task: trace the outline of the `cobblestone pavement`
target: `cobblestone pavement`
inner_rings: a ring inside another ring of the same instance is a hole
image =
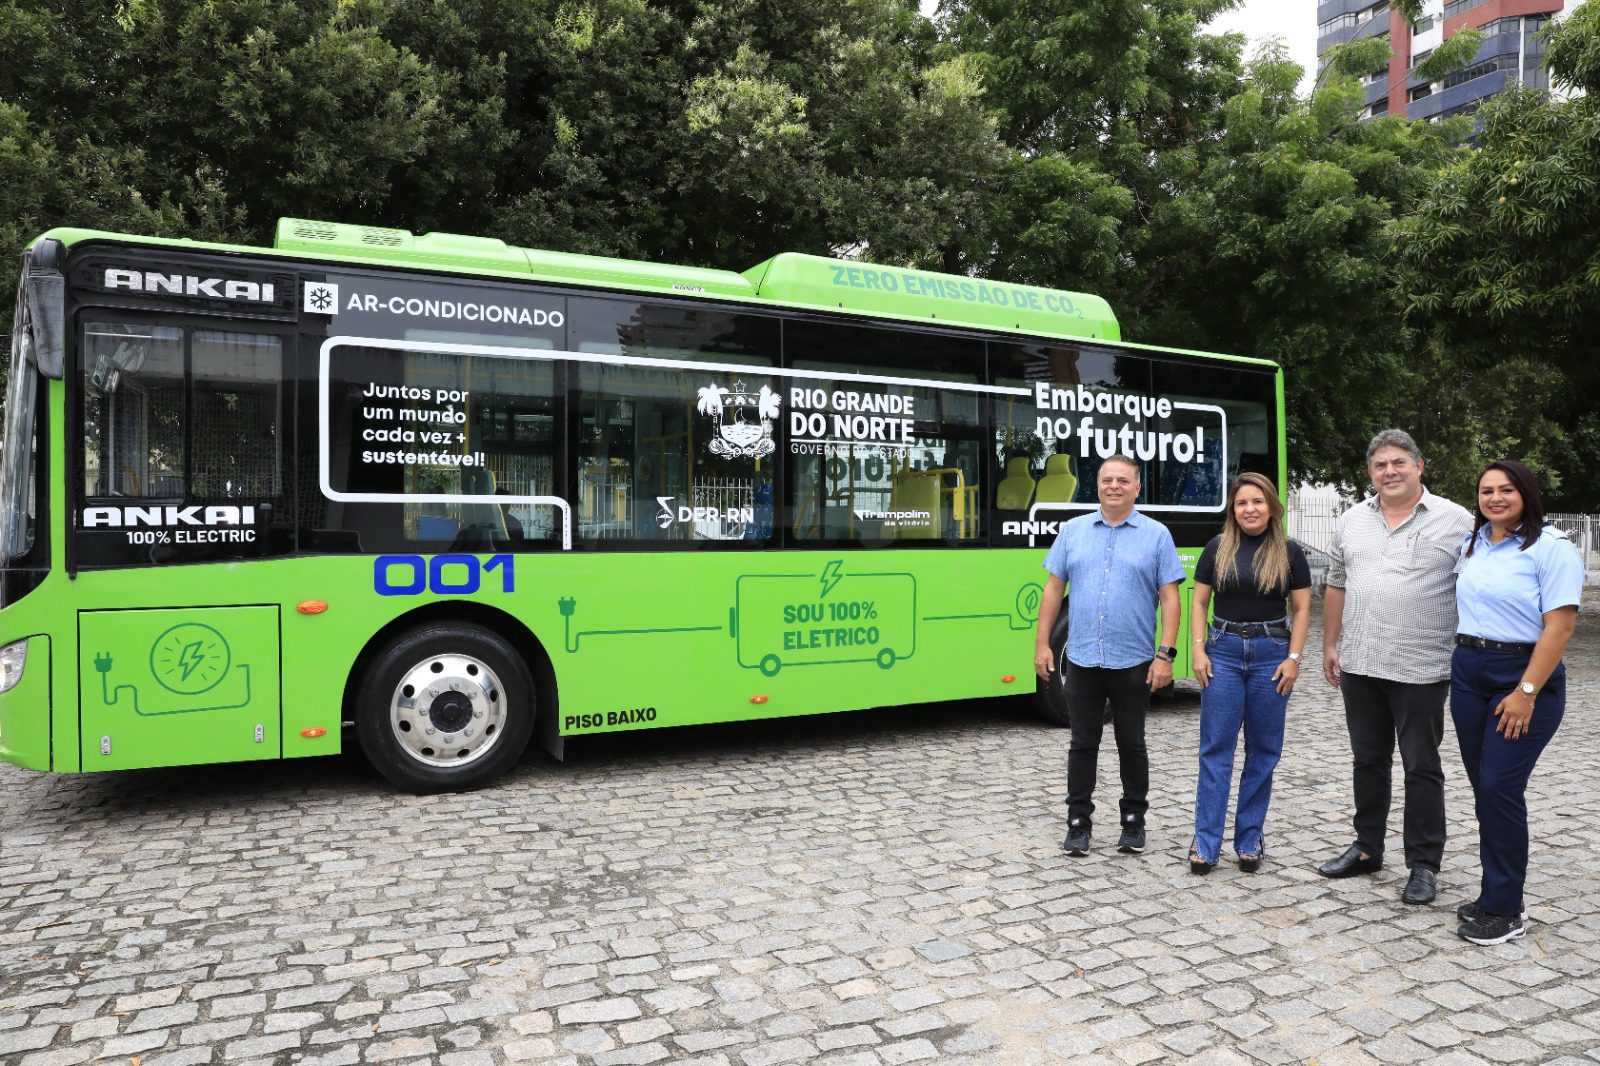
[[[1454,904],[1476,895],[1475,829],[1452,735],[1445,738],[1452,833],[1436,906],[1405,906],[1396,815],[1387,867],[1376,876],[1328,882],[1312,866],[1348,845],[1349,757],[1336,694],[1311,676],[1294,698],[1262,872],[1247,876],[1228,864],[1204,879],[1186,872],[1199,703],[1193,690],[1153,711],[1151,851],[1120,857],[1102,830],[1088,859],[1062,854],[1065,735],[1000,702],[587,741],[563,766],[532,754],[502,786],[471,795],[424,799],[396,795],[356,759],[58,778],[0,767],[0,1062],[28,1066],[104,1060],[142,1063],[695,1063],[752,1066],[787,1063],[1344,1063],[1600,1062],[1600,784],[1592,738],[1600,705],[1600,624],[1586,619],[1568,661],[1574,678],[1566,723],[1534,776],[1530,935],[1498,948],[1473,947],[1455,937]],[[1102,758],[1101,798],[1115,804],[1114,759]]]

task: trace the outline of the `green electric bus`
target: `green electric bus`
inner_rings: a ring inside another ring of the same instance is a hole
[[[1285,478],[1282,374],[1271,362],[1127,344],[1104,300],[1077,293],[787,253],[739,273],[512,248],[499,240],[283,219],[270,249],[52,229],[26,249],[12,337],[0,474],[0,760],[62,773],[332,754],[349,731],[384,776],[415,792],[473,787],[508,769],[535,737],[558,758],[568,736],[1035,692],[1033,651],[1045,549],[1061,522],[1094,508],[1097,464],[1120,451],[1143,464],[1142,510],[1169,523],[1189,567],[1221,522],[1227,483],[1244,468]],[[1046,690],[1043,707],[1064,718],[1059,690]]]

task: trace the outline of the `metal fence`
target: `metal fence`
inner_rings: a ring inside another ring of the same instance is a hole
[[[1329,559],[1328,552],[1339,516],[1353,504],[1330,490],[1317,487],[1307,487],[1290,491],[1286,515],[1286,530],[1289,536],[1301,544],[1311,565],[1313,586],[1320,589],[1325,583]],[[1546,521],[1567,533],[1577,547],[1584,562],[1587,585],[1600,585],[1600,514],[1548,514]]]
[[[1590,514],[1551,514],[1546,516],[1547,522],[1566,532],[1578,549],[1584,562],[1586,574],[1586,585],[1600,585],[1600,515]]]
[[[1329,559],[1328,553],[1337,525],[1338,518],[1352,503],[1331,490],[1318,487],[1303,487],[1290,491],[1286,513],[1286,531],[1289,537],[1300,544],[1310,564],[1313,587],[1319,589],[1325,585]]]

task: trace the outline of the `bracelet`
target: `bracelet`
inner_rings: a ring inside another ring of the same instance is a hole
[[[1171,656],[1164,654],[1157,654],[1154,658],[1172,665],[1175,661],[1175,656]]]

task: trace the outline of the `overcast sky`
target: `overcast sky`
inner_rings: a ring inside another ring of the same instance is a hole
[[[1244,0],[1237,9],[1220,16],[1207,27],[1212,32],[1242,32],[1249,38],[1250,43],[1245,50],[1246,59],[1253,54],[1258,42],[1275,36],[1281,38],[1289,49],[1290,57],[1307,72],[1301,84],[1301,93],[1308,92],[1316,61],[1316,0]]]

